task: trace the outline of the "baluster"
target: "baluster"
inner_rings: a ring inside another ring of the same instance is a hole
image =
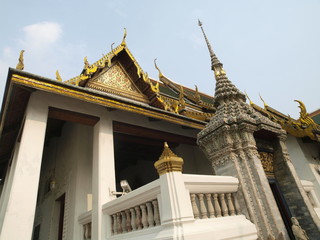
[[[115,235],[118,234],[117,219],[115,218],[117,218],[116,214],[114,214],[112,215],[113,221],[113,232]]]
[[[111,222],[111,235],[114,235],[114,221],[112,216],[110,216]]]
[[[225,195],[226,194],[223,193],[219,194],[220,201],[221,203],[221,207],[223,216],[229,216],[228,211],[228,210],[225,199]]]
[[[235,215],[235,210],[234,205],[232,201],[232,198],[231,193],[228,193],[226,194],[227,198],[228,206],[230,215],[233,216]]]
[[[135,207],[136,215],[136,226],[138,230],[142,229],[141,220],[141,214],[139,206],[137,206]]]
[[[144,228],[148,228],[147,214],[146,210],[146,206],[145,204],[141,204],[140,207],[142,215],[141,220],[143,227]]]
[[[236,197],[236,193],[233,193],[232,195],[234,202],[234,204],[237,216],[238,215],[242,214],[241,213],[240,207],[238,201]]]
[[[201,219],[205,219],[209,218],[207,216],[207,209],[204,202],[204,194],[198,194],[200,209],[201,215]]]
[[[212,194],[208,193],[206,195],[205,193],[206,197],[207,203],[209,215],[210,218],[214,218],[215,217],[214,213],[214,209],[211,199],[211,195]]]
[[[160,217],[159,213],[158,202],[157,200],[153,200],[152,202],[154,210],[154,219],[156,226],[160,225]]]
[[[125,233],[127,232],[126,227],[126,219],[125,212],[122,211],[121,213],[122,227],[122,232]]]
[[[194,194],[190,194],[191,198],[191,202],[194,216],[195,219],[199,219],[199,213],[198,206],[197,206],[195,198],[197,196]]]
[[[118,229],[117,228],[118,233],[122,233],[122,228],[121,219],[121,215],[119,211],[116,215],[117,216],[116,220],[117,218],[117,227]]]
[[[131,226],[133,231],[137,229],[136,226],[136,217],[134,208],[130,208],[131,216]]]
[[[126,218],[126,228],[127,232],[131,232],[132,231],[131,224],[130,210],[128,209],[125,210]]]
[[[87,239],[91,239],[91,225],[92,223],[91,222],[86,225],[88,225],[87,229],[88,227],[88,232]]]
[[[147,215],[148,225],[151,226],[149,227],[154,226],[154,217],[152,209],[152,205],[151,202],[147,202],[146,204],[147,208]]]
[[[214,206],[216,214],[217,217],[221,217],[221,210],[218,199],[218,194],[216,193],[215,192],[213,196],[214,198]]]
[[[84,240],[87,240],[87,234],[88,236],[87,231],[88,231],[87,224],[84,224],[83,227],[83,236]]]

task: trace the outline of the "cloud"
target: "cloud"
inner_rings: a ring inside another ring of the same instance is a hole
[[[76,76],[83,65],[82,60],[86,52],[86,44],[80,43],[69,43],[63,36],[63,28],[58,22],[40,22],[30,25],[24,26],[19,30],[23,33],[19,39],[12,39],[10,45],[4,46],[0,49],[0,89],[3,89],[9,66],[15,68],[18,61],[20,50],[25,49],[24,58],[25,71],[55,79],[55,72],[58,68],[63,79],[64,80]]]
[[[25,43],[31,43],[37,45],[43,45],[55,43],[58,39],[59,40],[62,34],[62,30],[61,26],[57,23],[53,22],[42,22],[40,23],[34,24],[26,26],[22,29],[25,34]]]

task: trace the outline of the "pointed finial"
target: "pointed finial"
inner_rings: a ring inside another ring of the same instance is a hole
[[[114,50],[113,45],[115,44],[114,41],[111,45],[111,52],[116,56],[117,55]]]
[[[198,89],[197,85],[195,85],[195,91],[194,98],[197,103],[198,103],[202,100],[201,99]]]
[[[264,107],[267,107],[268,106],[264,100],[261,96],[259,92],[259,96],[264,105]]]
[[[17,63],[16,69],[21,70],[25,69],[24,68],[24,59],[23,54],[25,51],[26,50],[21,50],[20,53],[18,64]]]
[[[85,58],[84,56],[84,69],[87,69],[89,66],[90,65],[87,59],[87,55]]]
[[[126,46],[126,44],[125,40],[127,35],[127,31],[125,27],[124,30],[124,34],[123,39],[121,44],[122,46]]]
[[[208,39],[206,35],[202,26],[202,22],[198,19],[198,24],[200,27],[202,31],[204,37],[210,54],[211,60],[211,69],[215,71],[214,66],[218,66],[218,64],[221,68],[223,65],[218,59],[214,52]]]
[[[56,72],[56,80],[61,82],[62,80],[61,76],[60,75],[58,69]]]
[[[160,176],[167,173],[174,172],[182,172],[183,159],[172,152],[167,143],[168,142],[165,142],[163,151],[158,161],[155,162],[154,165],[158,172],[159,176]]]
[[[160,79],[163,75],[158,67],[156,62],[157,58],[155,58],[154,61],[155,68],[158,70],[159,73],[159,77]]]
[[[295,102],[299,103],[299,107],[301,111],[300,112],[300,116],[305,117],[308,115],[305,105],[302,101],[298,100],[294,100]]]
[[[246,96],[249,100],[250,105],[254,104],[253,103],[250,98],[246,92],[245,90],[244,92]]]

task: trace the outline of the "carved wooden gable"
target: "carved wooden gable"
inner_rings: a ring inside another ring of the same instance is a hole
[[[140,101],[144,102],[149,103],[148,99],[139,89],[130,77],[123,68],[118,61],[108,68],[104,69],[101,73],[94,77],[87,83],[86,87],[87,87],[114,94]]]

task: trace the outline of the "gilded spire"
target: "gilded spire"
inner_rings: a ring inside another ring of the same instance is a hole
[[[219,61],[214,52],[202,27],[202,22],[201,24],[200,19],[198,23],[202,31],[209,50],[210,55],[211,59],[211,67],[215,74],[216,81],[215,96],[215,104],[216,106],[228,99],[237,99],[241,101],[246,101],[246,98],[244,94],[238,90],[238,88],[230,81],[226,75],[226,73],[223,68],[223,64]]]
[[[213,50],[209,41],[206,35],[202,26],[202,22],[198,19],[198,24],[200,27],[202,31],[204,37],[210,54],[211,60],[211,68],[214,72],[214,66],[219,65],[222,67],[223,65],[219,60],[213,51]]]
[[[21,50],[20,52],[19,61],[16,67],[16,69],[21,70],[25,69],[24,68],[24,59],[23,54],[25,50]]]

